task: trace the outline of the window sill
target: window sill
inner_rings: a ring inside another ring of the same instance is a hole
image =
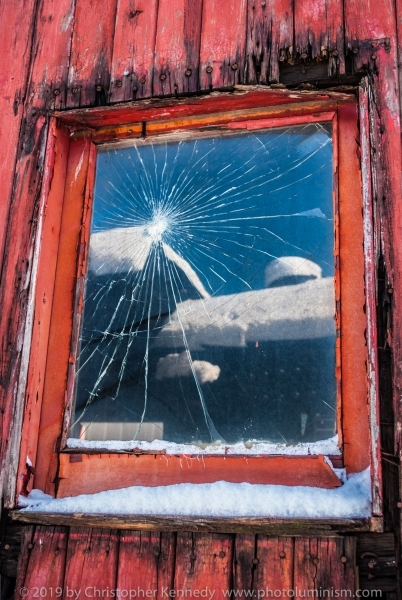
[[[23,512],[19,510],[15,510],[10,513],[13,520],[28,524],[33,524],[82,527],[125,529],[131,530],[184,531],[227,533],[258,533],[272,535],[298,535],[329,536],[343,532],[372,532],[381,533],[383,529],[383,519],[379,517],[347,519],[293,519],[252,517],[236,518],[206,517],[191,517],[143,515],[114,515],[69,513]]]

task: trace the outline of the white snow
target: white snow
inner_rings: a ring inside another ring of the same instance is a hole
[[[27,498],[20,497],[20,504],[26,512],[102,514],[122,515],[228,517],[331,518],[354,518],[369,517],[371,513],[371,489],[369,468],[360,473],[350,476],[342,486],[332,490],[302,486],[260,485],[245,483],[232,483],[221,481],[209,484],[180,484],[156,487],[133,486],[124,489],[101,492],[96,494],[58,499],[53,499],[37,490],[33,490]]]
[[[303,443],[292,445],[250,441],[245,443],[238,443],[230,446],[222,444],[199,445],[179,444],[162,440],[155,440],[151,442],[137,441],[119,441],[115,440],[99,441],[93,441],[71,438],[67,439],[67,449],[88,449],[130,451],[136,450],[148,452],[156,451],[174,455],[180,454],[191,455],[213,454],[224,455],[258,455],[262,454],[275,455],[340,455],[341,451],[338,444],[338,436],[336,435],[328,439],[315,442]]]

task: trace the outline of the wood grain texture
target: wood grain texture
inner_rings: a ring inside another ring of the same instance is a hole
[[[296,538],[294,553],[294,579],[300,591],[305,590],[316,590],[334,588],[355,591],[357,582],[355,576],[354,553],[355,545],[345,547],[343,538]]]
[[[92,106],[102,104],[106,104],[109,98],[109,88],[113,43],[115,28],[117,0],[77,0],[74,15],[74,25],[68,78],[67,107]]]
[[[305,0],[295,0],[294,12],[295,32],[295,51],[301,57],[306,53],[307,59],[320,60],[328,60],[328,76],[334,76],[345,73],[344,36],[344,25],[343,4],[342,0],[322,0],[306,2]]]
[[[7,152],[3,152],[0,164],[0,187],[2,191],[2,200],[0,204],[0,266],[2,262],[9,205],[10,204],[16,154],[26,92],[30,62],[30,54],[35,22],[35,0],[26,0],[22,2],[1,2],[0,7],[0,22],[8,25],[2,28],[2,34],[0,38],[0,88],[2,92],[0,96],[0,113],[2,117],[0,132],[0,148],[7,148]]]
[[[253,588],[253,582],[255,566],[256,542],[256,535],[238,533],[235,536],[233,554],[233,590],[244,590],[251,591]]]
[[[253,586],[255,590],[284,590],[292,589],[293,584],[294,558],[294,539],[287,537],[272,538],[258,534],[256,541],[256,560]],[[288,597],[285,590],[283,594],[284,598]]]
[[[153,86],[153,96],[175,95],[194,92],[199,90],[199,59],[202,22],[202,10],[203,0],[159,0],[159,4],[155,50],[155,62]]]
[[[47,111],[52,108],[65,106],[67,71],[72,31],[73,0],[41,0],[37,7],[37,19],[31,53],[31,63],[18,149],[15,173],[2,272],[2,284],[0,294],[0,303],[2,307],[2,319],[0,329],[0,342],[4,350],[0,370],[0,405],[7,406],[3,429],[3,454],[7,463],[14,464],[18,460],[18,456],[11,456],[12,447],[8,445],[9,439],[19,440],[22,416],[24,388],[27,365],[27,357],[30,334],[30,324],[26,322],[31,283],[32,256],[37,226],[47,133]],[[10,482],[6,494],[6,505],[13,505],[15,482]]]
[[[118,552],[118,536],[116,530],[88,529],[70,528],[66,557],[66,567],[64,577],[64,589],[83,590],[89,589],[88,593],[96,597],[95,588],[100,590],[115,589],[116,587]]]
[[[28,591],[27,598],[35,598],[35,588],[42,588],[51,589],[62,588],[64,581],[64,572],[66,560],[67,543],[68,535],[65,527],[44,527],[38,526],[35,530],[35,534],[31,545],[33,546],[30,553],[28,566],[24,580],[24,586]]]
[[[115,32],[111,74],[111,89],[110,102],[116,102],[151,97],[153,93],[153,76],[155,44],[158,9],[158,0],[119,0],[117,7]]]
[[[175,534],[90,529],[86,528],[45,527],[37,526],[34,531],[31,527],[24,542],[18,587],[54,589],[59,586],[64,589],[64,597],[72,597],[71,590],[83,597],[114,597],[110,594],[113,589],[116,597],[129,597],[131,589],[132,597],[157,598],[177,597],[224,598],[234,591],[245,597],[289,597],[289,592],[293,590],[295,597],[312,597],[319,597],[320,590],[341,589],[353,593],[357,583],[355,568],[356,538],[351,536],[325,539],[311,537],[285,538],[263,536],[181,532]],[[243,563],[240,575],[239,560]]]
[[[117,589],[132,589],[139,588],[145,592],[162,598],[166,595],[166,590],[173,590],[173,584],[175,553],[175,534],[169,533],[139,531],[135,532],[127,530],[120,532],[117,584]]]
[[[150,531],[184,531],[246,534],[257,533],[274,536],[304,535],[321,536],[329,536],[336,535],[340,532],[383,531],[382,520],[377,518],[343,519],[331,519],[261,518],[252,517],[238,518],[180,516],[130,515],[115,515],[72,513],[65,513],[25,512],[16,510],[11,512],[11,518],[22,523],[51,525],[55,524],[88,527],[109,528]]]
[[[54,280],[59,239],[69,145],[69,134],[65,127],[57,125],[56,119],[52,119],[48,138],[42,191],[41,212],[39,216],[39,222],[37,246],[38,262],[34,275],[35,279],[35,311],[33,317],[33,322],[30,355],[31,368],[28,373],[25,400],[25,418],[21,434],[20,457],[16,482],[17,487],[16,495],[25,494],[31,489],[33,481],[29,481],[32,470],[26,460],[30,461],[35,469],[39,427],[42,404],[45,365],[46,365],[49,330],[53,302]],[[47,239],[47,249],[43,248],[42,240]],[[56,160],[59,165],[55,171]]]
[[[176,560],[175,569],[174,588],[182,590],[189,589],[201,589],[207,586],[217,600],[227,597],[227,593],[231,588],[233,549],[233,537],[225,534],[213,534],[205,535],[197,533],[181,532],[177,534]]]
[[[249,0],[247,9],[246,82],[252,84],[262,84],[275,83],[279,81],[279,62],[284,61],[293,54],[294,38],[293,28],[294,24],[293,0],[277,0],[261,1]]]
[[[72,461],[70,454],[60,453],[58,475],[60,479],[57,493],[58,497],[73,496],[84,493],[93,494],[104,490],[106,480],[108,489],[119,489],[133,485],[161,486],[182,483],[210,483],[223,480],[235,483],[247,482],[256,484],[305,485],[330,489],[340,487],[341,482],[325,461],[323,456],[285,457],[272,456],[258,457],[249,456],[229,457],[216,456],[208,457],[169,456],[159,455],[102,454],[94,455],[81,454],[81,461]],[[43,475],[35,480],[42,483]],[[57,396],[61,396],[61,383]],[[41,429],[40,435],[44,436],[45,430]]]
[[[381,515],[383,510],[382,470],[381,458],[380,399],[379,388],[379,376],[378,336],[376,291],[378,286],[376,270],[377,266],[377,246],[375,238],[374,202],[372,180],[372,171],[370,145],[369,83],[366,78],[359,87],[360,129],[361,166],[363,201],[364,241],[366,303],[368,360],[367,364],[368,384],[368,393],[370,412],[371,444],[372,488],[373,515]]]
[[[48,357],[45,373],[49,369],[53,370],[53,376],[45,377],[43,392],[43,406],[38,437],[37,466],[35,485],[51,493],[55,494],[55,478],[57,473],[58,459],[54,451],[56,442],[61,433],[64,408],[73,316],[74,298],[77,270],[77,250],[79,246],[80,231],[88,170],[90,147],[89,141],[81,140],[71,145],[67,170],[67,180],[71,183],[66,187],[64,201],[67,208],[63,212],[59,242],[58,255],[66,256],[71,255],[75,258],[71,263],[59,262],[56,267],[52,315],[52,321],[49,331]]]
[[[203,0],[201,44],[200,51],[200,90],[211,90],[215,88],[229,87],[244,82],[246,31],[247,9],[247,0],[228,0],[224,2],[217,0]]]

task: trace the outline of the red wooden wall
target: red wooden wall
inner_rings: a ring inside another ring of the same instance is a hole
[[[17,583],[17,594],[22,587],[24,597],[34,598],[37,589],[52,590],[55,597],[57,588],[63,591],[63,598],[75,598],[80,591],[80,598],[96,597],[95,589],[105,591],[103,598],[110,598],[110,590],[120,590],[120,597],[124,597],[124,591],[131,591],[131,598],[149,597],[158,600],[171,597],[184,598],[202,598],[209,600],[223,600],[231,590],[241,594],[240,598],[276,598],[303,597],[331,597],[331,590],[344,590],[343,597],[350,597],[359,586],[355,564],[356,542],[354,538],[302,538],[257,536],[242,534],[231,535],[219,534],[153,532],[101,529],[38,527],[27,530]]]
[[[393,312],[386,339],[393,352],[393,407],[397,419],[394,454],[402,445],[402,236],[400,113],[399,92],[402,72],[402,0],[3,0],[0,4],[2,31],[0,38],[0,214],[1,316],[0,417],[2,430],[0,455],[6,500],[13,483],[19,446],[19,434],[24,406],[24,384],[32,323],[27,318],[33,283],[34,247],[40,201],[49,110],[106,105],[119,102],[202,92],[207,93],[237,85],[277,85],[283,68],[296,64],[301,71],[323,59],[333,84],[346,73],[346,64],[352,73],[366,66],[372,85],[368,100],[371,137],[374,149],[370,163],[377,226],[377,246],[384,255]],[[144,560],[135,567],[146,577],[177,578],[179,585],[208,571],[222,585],[230,581],[249,581],[248,586],[265,585],[268,571],[259,568],[260,555],[273,562],[272,571],[284,582],[288,572],[283,566],[290,559],[300,582],[305,577],[318,577],[321,563],[312,561],[322,552],[328,553],[333,585],[337,582],[342,540],[285,539],[271,543],[265,538],[179,534],[174,568],[169,535],[162,534],[155,542],[152,534],[122,534],[47,528],[47,533],[38,528],[25,567],[27,580],[55,586],[78,577],[79,561],[88,566],[82,577],[89,577],[97,560],[105,581],[115,582],[131,576],[130,570],[122,573],[123,562],[145,544]],[[152,545],[166,544],[166,564],[152,562]],[[207,562],[194,562],[190,548],[202,548]],[[281,544],[287,546],[285,563],[272,554]],[[318,546],[314,554],[304,548],[312,544]],[[118,555],[105,549],[118,544]],[[250,559],[256,574],[250,580]],[[350,577],[351,570],[338,577]],[[92,536],[88,554],[88,536]]]

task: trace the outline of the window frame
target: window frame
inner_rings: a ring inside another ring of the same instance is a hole
[[[366,341],[362,342],[366,329],[373,331],[373,313],[362,329],[362,314],[358,327],[349,323],[359,302],[365,303],[363,281],[353,275],[354,268],[367,279],[369,266],[362,253],[363,234],[367,248],[373,235],[366,225],[370,207],[364,199],[358,174],[359,162],[356,155],[357,121],[357,101],[348,94],[319,94],[276,90],[254,91],[183,100],[143,101],[111,108],[76,110],[56,113],[51,119],[47,148],[46,169],[42,194],[43,218],[38,237],[36,287],[33,307],[34,321],[27,384],[26,404],[16,493],[23,492],[27,481],[27,457],[35,457],[35,486],[50,494],[73,495],[95,491],[85,483],[89,473],[96,473],[92,478],[105,488],[101,480],[112,481],[111,489],[135,484],[127,481],[127,470],[146,473],[150,486],[176,483],[181,457],[172,457],[174,475],[168,476],[164,455],[159,453],[66,450],[65,443],[72,405],[71,401],[85,278],[97,145],[118,143],[144,136],[161,135],[207,128],[209,133],[216,131],[280,126],[331,120],[333,124],[335,206],[341,206],[341,220],[339,225],[339,212],[335,211],[336,248],[343,244],[347,249],[336,263],[336,301],[343,306],[337,313],[337,330],[342,330],[342,336],[337,336],[337,426],[340,442],[344,449],[344,465],[349,473],[358,472],[370,462],[373,474],[373,486],[379,489],[380,474],[373,457],[379,443],[374,430],[378,425],[376,415],[367,413],[366,424],[361,423],[369,393],[366,368],[362,380],[361,363],[357,391],[352,357],[357,348],[360,353],[360,363],[368,361]],[[243,476],[248,471],[250,482],[260,482],[261,473],[272,472],[276,483],[313,485],[317,478],[328,475],[330,470],[323,457],[222,456],[205,454],[202,461],[209,460],[211,477],[222,478],[222,473]],[[365,211],[360,232],[354,221],[358,213],[351,197],[359,199],[359,208]],[[200,469],[192,469],[193,481],[201,482]],[[358,424],[358,435],[348,434],[354,422]],[[380,504],[373,514],[382,514]],[[63,346],[62,360],[57,348]],[[253,481],[253,468],[258,474]],[[344,397],[340,401],[340,386]]]

